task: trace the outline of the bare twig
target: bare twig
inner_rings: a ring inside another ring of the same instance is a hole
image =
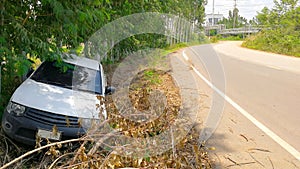
[[[14,142],[4,135],[1,134],[1,137],[4,137],[5,140],[8,140],[17,150],[19,154],[21,152],[21,150]]]
[[[237,123],[234,119],[230,119],[233,123],[237,124]]]
[[[53,13],[49,13],[51,14],[41,14],[35,16],[53,16]]]
[[[112,156],[114,152],[112,152],[109,154],[108,155],[104,160],[99,168],[103,168],[106,164],[110,158],[111,154]]]
[[[58,168],[61,169],[66,169],[75,168],[75,167],[83,164],[88,162],[89,161],[86,161],[82,162],[70,165]]]
[[[64,144],[72,142],[76,142],[85,140],[87,138],[77,138],[79,139],[64,140],[66,141],[57,142],[49,144],[46,145],[35,149],[28,152],[18,157],[6,164],[1,167],[0,169],[4,169],[15,163],[20,160],[27,156],[37,152],[41,150],[49,147],[54,146],[61,144]]]
[[[260,162],[256,159],[254,157],[250,152],[249,154],[253,160],[254,160],[259,164],[265,168],[265,166]]]
[[[251,148],[247,150],[250,151],[255,150],[258,151],[266,152],[270,153],[271,151],[265,149],[257,148]]]
[[[299,168],[294,162],[286,159],[284,160],[287,161],[287,162],[292,164],[295,168]]]
[[[24,26],[31,14],[31,9],[30,9],[26,16],[27,17],[23,20],[22,25]]]
[[[233,165],[228,165],[227,167],[239,166],[251,164],[255,163],[256,162],[251,162],[237,163],[237,162],[233,160],[228,157],[225,157],[226,159],[233,163]]]
[[[81,145],[79,149],[77,151],[73,159],[70,164],[71,165],[73,165],[80,154],[80,150],[85,146],[88,141],[85,140]]]
[[[248,139],[245,135],[241,134],[239,135],[242,137],[248,142]]]
[[[174,139],[173,130],[172,126],[170,127],[171,131],[170,129],[171,135],[172,139],[171,137],[172,141],[172,148],[173,154],[173,158],[176,159],[176,151]]]
[[[59,157],[54,161],[53,162],[49,167],[48,169],[52,169],[57,162],[64,157],[75,153],[67,153],[65,154],[64,154]]]
[[[274,166],[272,161],[269,156],[268,158],[271,164],[272,168],[273,169],[274,169]]]
[[[22,167],[22,165],[23,167],[25,163],[33,159],[33,157],[29,157],[31,158],[28,158],[23,161],[22,161],[15,166],[14,169],[18,169]]]
[[[107,134],[96,142],[96,143],[91,149],[88,153],[87,155],[91,155],[95,153],[96,151],[101,145],[104,141],[112,136],[116,133],[118,132],[114,131],[112,132]]]
[[[215,153],[214,154],[217,158],[219,163],[221,163],[221,160],[219,156]]]
[[[96,127],[91,130],[87,132],[87,135],[94,135],[94,134],[97,130],[99,128],[103,126],[110,121],[108,120],[103,121],[101,124],[100,124],[96,126]],[[88,141],[86,140],[85,140],[76,153],[76,154],[72,161],[69,165],[73,165],[75,162],[77,158],[80,154],[80,150],[85,146]],[[92,141],[94,141],[93,139]]]
[[[237,165],[240,166],[245,165],[254,164],[256,162],[247,162],[243,163],[239,163],[227,166],[228,167],[232,167]]]
[[[29,12],[27,14],[25,19],[23,20],[22,25],[23,27],[31,15],[32,13],[32,9],[29,9]],[[34,4],[37,4],[38,0],[36,0]]]
[[[4,157],[3,164],[7,163],[6,162],[6,159],[8,155],[8,148],[9,148],[6,140],[4,138],[4,140],[6,147],[6,152]]]
[[[236,165],[240,165],[238,163],[228,157],[224,157],[231,162]]]
[[[198,146],[196,145],[194,145],[193,148],[195,155],[195,159],[196,157],[195,162],[197,166],[201,166],[201,159],[200,154],[198,148]]]

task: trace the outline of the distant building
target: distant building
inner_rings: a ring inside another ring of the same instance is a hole
[[[207,14],[205,18],[206,18],[205,25],[206,26],[212,26],[217,25],[218,22],[223,19],[223,15],[221,14]]]

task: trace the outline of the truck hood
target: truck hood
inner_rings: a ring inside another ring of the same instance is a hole
[[[11,101],[18,103],[25,106],[45,111],[68,116],[72,116],[82,118],[98,118],[99,111],[96,106],[96,104],[99,104],[99,100],[97,99],[96,94],[92,94],[87,92],[79,91],[74,90],[56,86],[43,83],[37,82],[31,79],[28,79],[20,85],[14,93],[12,97]]]

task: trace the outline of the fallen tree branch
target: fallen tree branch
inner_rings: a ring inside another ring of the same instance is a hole
[[[64,157],[75,153],[66,153],[68,154],[64,154],[59,157],[54,161],[52,163],[49,167],[48,169],[52,169],[57,162]]]
[[[15,163],[20,160],[27,156],[32,154],[41,150],[49,147],[54,146],[61,144],[64,144],[72,142],[76,142],[85,140],[87,138],[77,138],[79,139],[64,140],[66,141],[57,142],[49,144],[46,145],[35,149],[30,151],[7,163],[0,168],[0,169],[4,169]]]

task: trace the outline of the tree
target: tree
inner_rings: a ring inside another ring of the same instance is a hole
[[[260,11],[262,12],[258,12],[256,17],[258,22],[258,24],[263,25],[270,25],[270,17],[269,19],[271,11],[266,7],[265,7]]]
[[[299,39],[300,35],[300,22],[299,24],[300,16],[300,6],[297,7],[298,0],[274,0],[275,5],[274,5],[273,9],[268,9],[267,7],[263,8],[261,12],[260,11],[256,17],[259,25],[267,26],[268,29],[263,30],[258,34],[250,39],[249,38],[244,45],[252,48],[264,50],[282,54],[291,55],[300,57],[300,43]]]
[[[2,0],[0,6],[1,11],[0,16],[0,62],[5,62],[6,64],[2,66],[2,91],[8,91],[2,95],[9,95],[16,85],[13,79],[17,79],[26,72],[31,63],[26,59],[29,57],[35,57],[44,60],[60,60],[62,52],[75,52],[78,47],[80,47],[80,43],[84,43],[90,36],[107,23],[118,18],[135,13],[146,12],[157,12],[174,14],[188,19],[192,22],[201,24],[204,20],[204,0],[177,0],[179,1],[167,0],[163,1],[157,0],[150,1],[146,0],[92,0],[94,1],[87,0],[75,2],[70,0]],[[117,47],[125,50],[129,46],[136,50],[143,44],[147,46],[159,43],[162,38],[164,43],[167,40],[162,37],[147,35],[142,35],[138,38],[136,35]],[[147,42],[141,44],[140,41]],[[1,101],[6,100],[1,98]]]
[[[226,18],[224,17],[220,22],[219,20],[218,24],[223,24],[227,27],[225,28],[237,28],[242,27],[246,24],[248,23],[246,18],[243,17],[239,15],[239,11],[236,7],[233,11],[229,10],[229,13],[228,18]]]
[[[296,5],[298,2],[298,0],[283,0],[277,1],[279,0],[274,0],[274,4],[275,3],[273,10],[272,8],[271,10],[266,7],[265,7],[259,12],[258,13],[256,17],[257,20],[259,25],[263,25],[271,27],[283,25],[288,25],[292,23],[297,23],[299,22],[295,21],[297,13],[297,9]]]

